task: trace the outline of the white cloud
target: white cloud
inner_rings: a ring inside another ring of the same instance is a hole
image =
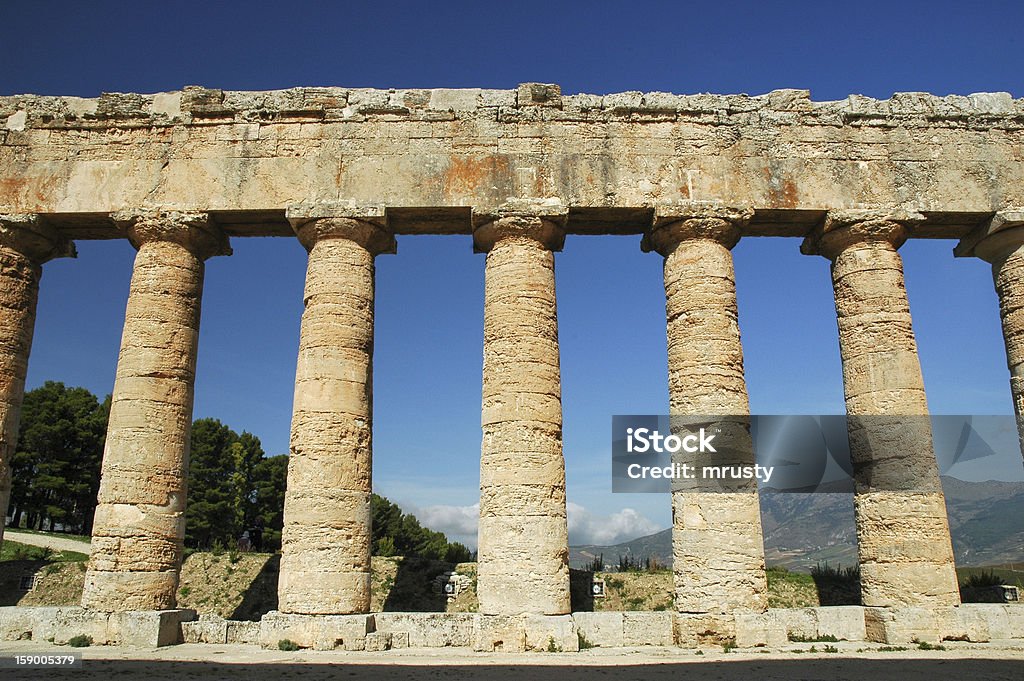
[[[655,533],[662,528],[632,508],[626,508],[607,516],[596,515],[581,505],[570,502],[567,504],[569,539],[571,545],[612,545]]]
[[[567,506],[569,538],[571,545],[611,545],[655,533],[663,528],[634,509],[626,508],[609,515],[596,515],[581,505],[569,502]],[[459,541],[474,550],[477,546],[479,504],[465,506],[447,505],[435,505],[420,507],[402,505],[406,510],[413,513],[424,527],[445,533],[450,541]]]
[[[479,508],[479,503],[469,506],[435,505],[415,509],[414,513],[422,525],[436,531],[443,532],[447,537],[449,541],[458,541],[472,549],[476,549]]]

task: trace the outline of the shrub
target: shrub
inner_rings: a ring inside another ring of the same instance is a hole
[[[579,644],[579,649],[582,650],[590,649],[595,647],[595,644],[587,639],[585,635],[581,632],[577,632]]]
[[[843,568],[841,565],[833,567],[826,562],[817,564],[812,568],[811,573],[812,577],[816,580],[851,582],[859,582],[860,578],[860,570],[859,566],[855,566]]]
[[[925,641],[921,641],[917,643],[920,650],[926,650],[930,651],[932,650],[941,651],[947,649],[941,645],[932,644]]]
[[[286,651],[295,651],[299,650],[299,645],[293,641],[289,639],[283,639],[278,641],[278,646],[279,650]]]
[[[91,636],[87,635],[76,635],[68,640],[68,645],[72,647],[88,647],[93,644],[93,640]]]
[[[969,575],[961,586],[963,588],[987,588],[999,585],[1003,583],[1003,578],[997,575],[991,570],[983,571]]]

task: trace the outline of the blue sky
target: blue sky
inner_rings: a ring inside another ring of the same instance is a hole
[[[1024,48],[1020,36],[1024,7],[1020,2],[798,2],[506,3],[496,8],[485,3],[173,2],[99,2],[0,3],[0,42],[5,48],[0,94],[98,95],[102,91],[165,92],[191,83],[226,89],[274,89],[302,85],[511,88],[524,81],[558,82],[565,92],[609,93],[629,90],[758,94],[782,87],[810,88],[814,100],[840,99],[852,93],[884,98],[899,90],[940,94],[1003,91],[1024,97]],[[378,258],[375,378],[375,487],[438,528],[470,540],[477,500],[484,261],[465,236],[399,238],[399,253]],[[669,526],[667,496],[610,494],[610,415],[617,413],[661,413],[667,406],[664,311],[660,256],[640,253],[638,237],[569,237],[557,263],[571,539],[575,542],[612,542]],[[234,239],[234,255],[208,261],[194,415],[215,417],[259,436],[269,454],[286,453],[306,254],[296,240]],[[740,313],[752,410],[756,413],[835,413],[843,410],[841,373],[827,261],[800,255],[795,239],[745,239],[734,249]],[[931,409],[936,413],[1011,413],[997,303],[986,263],[952,258],[952,241],[911,241],[901,250]],[[106,394],[112,386],[134,250],[125,242],[80,242],[78,258],[45,265],[28,387],[53,379]],[[1000,476],[1024,478],[1019,457],[1000,468]]]

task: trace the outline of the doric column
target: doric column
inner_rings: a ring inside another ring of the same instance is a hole
[[[74,246],[34,215],[0,215],[0,513],[6,514],[10,502],[11,482],[10,463],[16,447],[27,366],[31,347],[42,263],[56,257],[75,257]],[[0,514],[0,546],[2,546],[4,530],[3,516]]]
[[[922,218],[918,214],[877,211],[831,211],[822,229],[805,240],[802,250],[805,254],[820,254],[831,261],[856,493],[855,498],[862,603],[867,606],[940,606],[960,603],[945,505],[933,449],[927,404],[898,248],[907,239],[909,227]]]
[[[382,209],[338,214],[322,207],[312,209],[297,207],[287,213],[299,239],[309,252],[296,376],[278,594],[280,612],[316,614],[352,614],[370,611],[372,420],[372,366],[374,307],[374,256],[380,253],[395,253],[395,239],[385,227]]]
[[[664,255],[670,414],[682,416],[740,416],[749,415],[731,250],[740,237],[739,229],[752,215],[752,211],[697,203],[657,209],[652,229],[644,236],[642,249]],[[764,611],[767,607],[767,589],[760,513],[756,482],[727,491],[674,490],[672,499],[675,608],[695,620],[691,630],[705,625],[723,638],[731,635],[731,615],[738,611]],[[753,451],[746,423],[731,421],[730,439],[743,460],[729,462],[753,464]]]
[[[479,611],[490,616],[524,613],[554,615],[570,613],[568,550],[559,357],[553,251],[560,250],[564,239],[565,208],[539,206],[511,209],[487,216],[475,215],[474,246],[478,252],[486,252],[480,516],[478,542],[478,583]]]
[[[974,233],[963,239],[954,252],[956,256],[977,256],[991,263],[995,287],[999,302],[1010,380],[1010,385],[1022,450],[1024,454],[1024,208],[1014,208],[1001,211]]]
[[[197,347],[205,258],[231,253],[227,239],[202,213],[161,212],[141,215],[117,214],[137,252],[132,276],[106,438],[90,558],[82,599],[84,607],[105,611],[158,610],[174,607],[183,547],[189,451]]]

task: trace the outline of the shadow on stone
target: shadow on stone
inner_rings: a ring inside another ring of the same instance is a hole
[[[18,605],[22,599],[31,589],[30,581],[38,578],[49,562],[38,560],[11,560],[0,562],[0,606]]]
[[[570,569],[570,594],[571,608],[572,612],[589,612],[594,611],[594,599],[592,587],[595,572],[591,571],[574,569]]]
[[[393,585],[391,585],[383,604],[382,610],[393,612],[445,612],[448,599],[439,586],[434,583],[438,576],[453,569],[452,564],[436,560],[414,556],[408,556],[398,562]]]
[[[281,558],[280,554],[275,554],[268,559],[249,587],[245,590],[241,603],[237,606],[228,619],[256,621],[260,620],[263,614],[278,609],[278,597],[277,592]]]
[[[558,665],[530,664],[526,675],[522,664],[404,664],[397,668],[394,664],[345,663],[341,673],[338,665],[302,662],[298,653],[289,663],[226,663],[162,660],[115,660],[87,659],[81,669],[46,669],[46,679],[98,679],[123,678],[168,679],[201,678],[247,681],[267,679],[298,678],[308,681],[338,678],[339,673],[366,680],[403,678],[408,681],[491,679],[499,681],[520,681],[525,678],[538,681],[580,681],[598,678],[642,679],[648,681],[675,680],[684,676],[695,681],[750,681],[789,681],[793,679],[870,679],[874,681],[917,679],[1010,679],[1019,677],[1020,663],[1018,659],[942,659],[839,657],[799,660],[754,660],[612,665]]]
[[[813,567],[811,573],[818,595],[820,606],[861,605],[860,595],[861,591],[860,572],[858,567],[833,567],[826,564]]]

